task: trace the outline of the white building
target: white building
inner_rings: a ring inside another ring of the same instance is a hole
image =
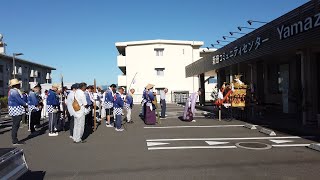
[[[15,58],[15,68],[13,68],[13,64],[12,61],[13,57],[5,54],[0,53],[0,96],[5,96],[8,94],[9,86],[9,80],[14,78],[14,74],[19,81],[21,81],[21,85],[22,89],[27,90],[27,91],[31,89],[30,85],[37,83],[51,83],[52,79],[51,78],[51,74],[53,70],[57,70],[53,67],[52,67],[45,65],[36,63],[19,58]]]
[[[119,53],[117,60],[118,66],[123,74],[118,76],[118,85],[129,89],[130,87],[136,89],[135,103],[141,101],[141,95],[145,87],[148,83],[155,84],[155,89],[159,93],[162,89],[167,88],[169,89],[167,100],[170,101],[178,101],[174,98],[181,98],[176,95],[183,92],[186,93],[191,93],[197,91],[199,87],[199,82],[198,77],[194,77],[186,78],[185,66],[200,59],[200,52],[203,52],[200,48],[204,43],[200,41],[188,41],[166,40],[149,40],[145,41],[117,42],[115,44]]]
[[[30,85],[37,83],[51,83],[51,75],[52,71],[57,69],[53,67],[29,61],[15,56],[15,62],[13,65],[13,56],[6,54],[6,44],[3,40],[3,37],[0,33],[0,97],[8,95],[9,87],[9,80],[15,78],[21,81],[21,85],[22,89],[26,90],[30,90]]]

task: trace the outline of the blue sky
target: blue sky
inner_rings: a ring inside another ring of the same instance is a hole
[[[66,82],[77,82],[84,81],[91,84],[96,77],[97,83],[103,85],[117,82],[117,76],[122,73],[118,70],[116,60],[117,52],[114,43],[120,41],[159,39],[190,40],[199,40],[204,41],[206,47],[231,31],[235,31],[237,26],[246,25],[246,20],[251,19],[263,21],[270,21],[303,4],[309,0],[204,0],[200,1],[194,0],[164,0],[160,1],[144,0],[115,0],[111,1],[103,0],[30,0],[26,1],[18,0],[1,0],[1,10],[0,33],[4,34],[4,39],[7,44],[7,53],[18,52],[23,52],[26,59],[58,68],[53,75],[54,81],[59,81],[58,77],[62,72]]]

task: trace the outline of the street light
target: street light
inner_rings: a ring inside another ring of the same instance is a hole
[[[229,32],[230,35],[233,36],[233,34],[241,34],[245,35],[247,33],[237,32]]]
[[[250,25],[254,24],[253,23],[253,22],[257,23],[261,23],[266,24],[268,22],[259,21],[253,20],[249,20],[246,22]]]
[[[23,53],[13,53],[13,78],[15,79],[16,72],[15,63],[15,57],[18,56],[23,55]]]
[[[214,48],[215,45],[224,46],[220,44],[212,44],[210,45]]]
[[[229,38],[237,39],[237,37],[224,36],[222,36],[225,41],[228,37]]]
[[[231,41],[220,40],[215,41],[219,44],[221,43],[219,42],[229,42]]]
[[[255,29],[257,28],[247,27],[239,27],[241,26],[237,27],[239,31],[242,31],[242,29]]]

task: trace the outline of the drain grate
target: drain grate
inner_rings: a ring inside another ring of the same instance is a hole
[[[236,146],[240,148],[255,150],[267,150],[272,148],[272,146],[270,145],[258,142],[239,142],[241,143],[237,143]]]

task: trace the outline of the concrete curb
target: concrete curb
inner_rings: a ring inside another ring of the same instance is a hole
[[[276,136],[276,133],[274,131],[264,128],[262,128],[262,130],[261,128],[259,132],[266,134],[270,136]]]
[[[243,127],[253,130],[257,129],[256,125],[257,127],[257,125],[248,124],[248,123],[243,126]]]
[[[318,151],[320,151],[320,143],[313,143],[309,145],[308,148]]]

